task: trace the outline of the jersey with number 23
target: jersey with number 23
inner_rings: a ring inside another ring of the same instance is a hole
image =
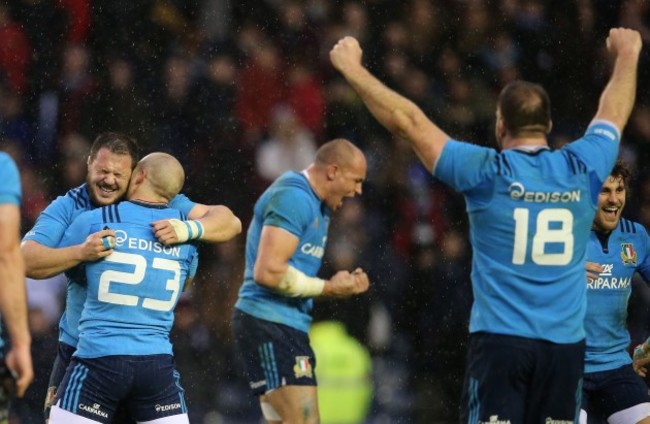
[[[162,219],[183,218],[178,210],[163,206],[159,207],[138,202],[126,201],[80,214],[66,232],[62,241],[62,246],[78,244],[89,235],[107,226],[116,232],[116,243],[112,254],[98,261],[86,263],[87,294],[79,325],[79,340],[74,357],[91,358],[113,355],[138,355],[173,354],[169,336],[174,318],[174,309],[187,279],[194,276],[198,263],[197,247],[192,243],[165,246],[158,242],[151,229],[151,223]]]

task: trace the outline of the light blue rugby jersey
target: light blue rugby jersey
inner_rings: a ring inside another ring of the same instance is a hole
[[[113,355],[134,355],[173,354],[169,336],[174,318],[174,309],[188,277],[193,277],[198,263],[197,248],[193,243],[165,246],[158,242],[151,230],[150,223],[162,219],[183,219],[182,213],[175,209],[136,202],[125,201],[115,205],[106,206],[81,214],[67,230],[61,243],[62,247],[80,243],[89,235],[107,226],[116,231],[116,243],[112,254],[98,261],[86,263],[87,294],[79,323],[79,339],[74,357],[92,358]]]
[[[20,206],[22,199],[21,183],[18,169],[15,163],[9,155],[4,152],[0,152],[0,180],[2,183],[0,186],[0,204],[8,204]],[[4,342],[0,336],[0,350],[4,346]]]
[[[2,183],[0,186],[0,204],[12,204],[18,206],[20,206],[22,199],[21,183],[18,169],[12,158],[6,152],[0,152],[0,180]]]
[[[80,186],[70,190],[63,196],[57,197],[40,215],[32,229],[24,236],[23,240],[33,240],[48,247],[55,248],[59,246],[65,232],[77,216],[86,211],[92,210],[96,208],[91,200],[85,183]],[[65,272],[68,279],[65,310],[59,322],[59,341],[76,348],[78,337],[78,330],[79,320],[86,296],[83,263],[81,265]],[[170,202],[170,207],[180,210],[186,216],[196,204],[180,193]]]
[[[650,239],[645,228],[640,224],[622,218],[617,227],[602,242],[594,230],[591,234],[587,254],[587,261],[599,263],[604,269],[597,280],[587,284],[587,311],[585,320],[586,344],[585,372],[589,373],[615,369],[632,362],[627,349],[630,343],[630,337],[626,327],[628,301],[632,290],[631,281],[635,272],[639,272],[646,282],[650,282],[650,257],[648,250],[650,246]]]
[[[474,301],[470,321],[470,332],[486,332],[546,340],[558,343],[575,343],[585,338],[584,321],[586,302],[586,247],[600,189],[616,161],[619,137],[618,129],[609,122],[594,121],[583,137],[556,151],[545,149],[532,153],[511,149],[498,152],[494,149],[451,140],[446,144],[433,172],[434,176],[464,194],[470,222],[470,240],[473,248],[472,273]]]
[[[245,250],[246,260],[244,279],[235,308],[260,319],[286,325],[307,333],[311,322],[311,312],[314,301],[310,298],[295,298],[284,296],[264,287],[253,280],[253,269],[257,255],[261,232],[264,226],[273,226],[281,228],[298,237],[299,241],[298,247],[288,263],[309,276],[315,276],[319,270],[326,245],[329,222],[331,212],[315,193],[304,175],[290,170],[278,178],[262,195],[255,204],[254,215],[248,230]]]

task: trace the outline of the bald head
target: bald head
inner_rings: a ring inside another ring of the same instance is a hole
[[[145,196],[150,197],[156,197],[168,202],[179,193],[183,186],[185,178],[184,169],[178,160],[174,157],[166,153],[156,152],[146,156],[139,161],[134,171],[134,176],[129,193],[129,197],[135,194],[139,197]],[[141,200],[158,201],[150,198]]]
[[[314,162],[307,170],[309,177],[310,183],[320,198],[333,210],[339,209],[344,198],[360,195],[362,191],[362,184],[366,177],[367,165],[364,153],[350,141],[343,139],[335,139],[324,144],[318,149]]]
[[[348,140],[339,138],[330,141],[322,145],[317,151],[314,163],[318,166],[338,165],[343,168],[348,168],[355,165],[360,161],[365,161],[365,157],[362,151],[356,146]]]

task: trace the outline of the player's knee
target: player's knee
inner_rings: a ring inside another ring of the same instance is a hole
[[[44,417],[46,422],[47,423],[49,419],[51,409],[54,404],[55,399],[56,395],[56,386],[50,386],[47,391],[46,396],[44,401],[44,405],[43,409],[44,413]]]
[[[267,423],[294,423],[315,424],[319,424],[319,418],[318,409],[316,401],[309,399],[298,401],[290,401],[280,405],[274,405],[267,400],[260,400],[260,405],[263,416]]]
[[[579,424],[586,424],[587,422],[587,412],[583,409],[580,410],[579,420]]]
[[[260,405],[263,417],[268,422],[282,422],[282,418],[272,405],[268,402],[260,401]]]

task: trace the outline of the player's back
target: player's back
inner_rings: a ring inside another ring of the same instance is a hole
[[[473,310],[472,331],[484,331],[547,339],[558,342],[576,342],[583,338],[582,320],[585,312],[585,290],[584,267],[586,244],[595,210],[593,199],[594,192],[589,170],[579,159],[563,150],[553,151],[546,149],[530,152],[510,149],[495,156],[492,188],[474,197],[470,195],[467,200],[471,223],[474,261],[473,281],[476,298]]]
[[[484,332],[547,340],[558,343],[574,343],[584,339],[584,318],[586,306],[586,274],[584,269],[588,237],[597,205],[598,194],[616,159],[620,134],[614,124],[604,121],[593,121],[581,138],[555,151],[545,146],[533,147],[523,146],[498,152],[494,149],[454,140],[447,142],[433,170],[434,175],[464,195],[470,220],[470,238],[473,250],[472,277],[474,300],[470,322],[470,332]]]
[[[150,224],[161,219],[184,218],[180,212],[174,209],[136,202],[124,202],[93,211],[94,217],[90,233],[107,226],[116,232],[116,242],[113,253],[102,260],[87,264],[86,269],[88,292],[80,322],[80,338],[76,355],[82,357],[92,357],[114,355],[139,355],[172,353],[168,335],[173,323],[173,311],[188,276],[192,276],[196,266],[196,247],[191,244],[164,246],[155,239]]]

